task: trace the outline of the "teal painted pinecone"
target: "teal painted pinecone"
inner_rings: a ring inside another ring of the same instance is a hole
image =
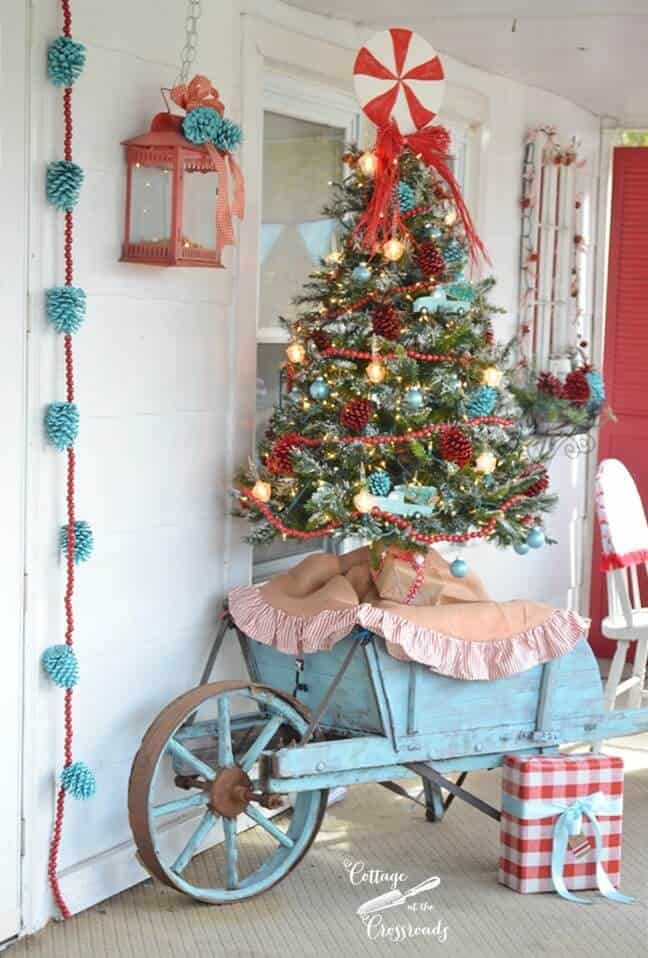
[[[77,799],[85,800],[94,796],[97,789],[96,780],[94,774],[88,766],[83,761],[76,761],[64,768],[61,777],[61,784],[65,791]]]
[[[44,670],[57,687],[69,689],[77,685],[79,678],[79,665],[75,652],[71,646],[64,644],[56,644],[47,648],[42,657],[42,665]]]
[[[593,414],[598,413],[604,404],[606,396],[604,382],[602,376],[596,370],[590,370],[586,375],[586,379],[590,389],[590,398],[588,404],[588,411]]]
[[[413,209],[416,205],[416,195],[414,189],[406,182],[400,181],[398,184],[397,190],[400,212],[404,213]]]
[[[45,418],[45,427],[49,441],[58,449],[62,451],[73,445],[78,435],[79,423],[79,414],[77,404],[66,402],[53,402],[47,408]]]
[[[387,496],[391,490],[392,484],[391,479],[388,473],[382,470],[371,473],[368,479],[368,488],[372,495],[383,497]]]
[[[77,164],[71,161],[63,160],[50,163],[47,168],[46,189],[48,200],[58,209],[64,211],[72,210],[78,202],[84,177],[83,169]]]
[[[488,416],[492,414],[497,403],[498,393],[495,388],[484,385],[477,388],[470,396],[468,406],[468,413],[471,418],[475,418],[483,416]]]
[[[210,107],[201,106],[190,111],[184,118],[182,124],[184,135],[192,143],[200,145],[209,142],[214,142],[220,128],[224,121],[218,112]]]
[[[445,245],[442,250],[446,268],[448,270],[454,270],[462,267],[466,259],[466,252],[462,244],[457,240],[451,240]]]
[[[93,533],[89,524],[83,520],[76,520],[74,526],[75,533],[74,540],[74,564],[87,561],[90,557],[92,553],[94,545]],[[68,524],[60,528],[60,547],[63,554],[67,555],[68,541]]]
[[[86,49],[83,45],[66,36],[60,36],[49,45],[47,57],[47,66],[49,79],[55,86],[64,87],[72,86],[81,74],[85,65]]]
[[[82,288],[71,286],[63,286],[50,289],[46,291],[46,311],[48,320],[52,323],[58,333],[67,334],[75,333],[83,323],[86,312],[86,293]]]
[[[242,140],[242,131],[240,126],[230,119],[223,118],[215,136],[213,140],[215,146],[223,152],[234,152],[240,144]]]

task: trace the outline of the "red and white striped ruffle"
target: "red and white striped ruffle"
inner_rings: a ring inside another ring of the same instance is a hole
[[[587,635],[590,622],[572,611],[554,610],[543,623],[505,638],[485,641],[470,641],[419,626],[388,610],[364,603],[342,610],[327,610],[308,617],[293,615],[271,605],[265,600],[257,586],[234,588],[229,595],[229,608],[236,625],[250,638],[290,655],[299,655],[329,650],[358,624],[385,638],[388,652],[397,659],[418,662],[441,674],[459,679],[486,680],[499,678],[519,673],[569,652],[579,639]]]

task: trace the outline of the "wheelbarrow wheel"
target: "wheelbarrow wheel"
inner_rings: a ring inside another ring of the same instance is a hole
[[[313,842],[326,809],[327,791],[322,789],[297,793],[290,805],[285,797],[263,793],[257,765],[262,752],[301,740],[308,726],[308,713],[301,704],[287,695],[263,686],[233,682],[221,682],[200,686],[175,699],[159,714],[146,733],[134,761],[129,782],[129,818],[140,861],[152,876],[192,898],[214,904],[225,904],[249,898],[274,886],[296,866]],[[243,832],[253,824],[259,827],[248,835]],[[206,856],[197,853],[214,845]]]

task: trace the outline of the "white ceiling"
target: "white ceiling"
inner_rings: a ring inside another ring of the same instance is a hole
[[[410,27],[425,36],[435,48],[469,64],[560,94],[599,115],[614,117],[628,124],[648,121],[648,70],[646,64],[648,45],[648,0],[479,0],[403,0],[399,6],[391,0],[288,0],[289,4],[312,12],[352,21],[361,27],[383,29],[392,26]]]

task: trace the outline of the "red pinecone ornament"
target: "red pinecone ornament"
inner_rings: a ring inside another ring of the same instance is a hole
[[[423,273],[429,276],[435,276],[443,272],[445,265],[445,261],[443,255],[434,242],[429,242],[420,245],[417,255],[417,261],[420,268]]]
[[[361,433],[372,415],[374,409],[373,404],[368,400],[360,398],[349,401],[343,408],[340,415],[340,423],[352,432]]]
[[[400,337],[401,331],[401,320],[400,315],[396,309],[388,305],[378,305],[374,311],[372,319],[373,330],[375,334],[390,340],[396,340]]]
[[[329,336],[322,330],[317,330],[312,333],[311,338],[320,352],[324,351],[330,347],[331,343]]]
[[[473,452],[472,443],[468,435],[457,427],[452,427],[441,433],[439,445],[439,450],[442,458],[447,461],[453,462],[461,467],[467,465],[472,459]]]
[[[276,475],[283,475],[290,476],[294,475],[292,459],[292,453],[293,449],[300,445],[301,440],[299,435],[295,433],[289,433],[281,436],[277,439],[267,457],[266,465],[270,472]]]
[[[586,378],[586,372],[582,369],[571,371],[566,377],[563,389],[563,396],[571,402],[577,405],[582,405],[588,402],[590,395],[590,389],[589,384]]]
[[[538,391],[551,396],[560,398],[563,394],[563,385],[559,378],[547,372],[544,372],[539,375],[536,383]]]
[[[531,496],[537,496],[545,492],[549,485],[549,477],[546,469],[543,466],[540,470],[529,469],[525,470],[524,475],[533,475],[536,477],[536,481],[524,491],[524,495]]]

